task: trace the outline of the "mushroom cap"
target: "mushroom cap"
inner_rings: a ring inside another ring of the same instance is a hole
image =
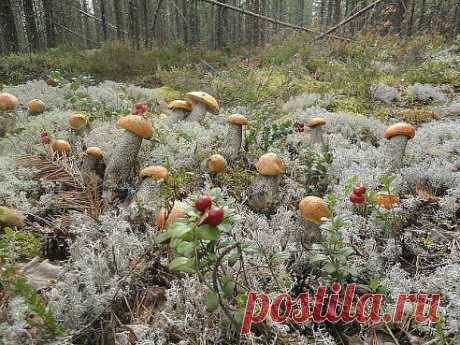
[[[392,206],[400,203],[400,198],[397,196],[393,194],[380,193],[375,196],[375,197],[374,201],[380,206],[386,209],[390,209]]]
[[[11,227],[17,227],[19,228],[24,226],[23,217],[21,213],[17,210],[1,206],[0,207],[0,224]]]
[[[71,114],[69,120],[69,124],[70,128],[76,130],[80,130],[87,126],[88,120],[86,116],[81,114],[75,113],[73,114]]]
[[[222,155],[218,154],[213,154],[208,158],[207,165],[209,170],[214,173],[219,173],[223,171],[226,167],[227,163],[225,159]]]
[[[206,105],[210,112],[217,115],[219,112],[219,105],[214,97],[204,92],[196,91],[198,92],[190,92],[186,94],[186,97],[193,101],[203,103]]]
[[[90,156],[94,157],[99,160],[100,159],[103,157],[103,151],[98,147],[88,147],[86,151],[86,154]]]
[[[276,154],[272,153],[266,153],[260,157],[256,164],[256,168],[258,172],[262,175],[267,176],[278,176],[284,173],[286,168],[284,163]]]
[[[27,107],[28,105],[28,109],[29,113],[36,114],[38,114],[44,112],[46,108],[46,106],[44,102],[38,99],[34,99],[30,101],[29,100]]]
[[[238,114],[233,114],[228,117],[227,121],[232,124],[243,125],[247,125],[248,121],[246,117],[244,115]]]
[[[71,150],[71,146],[67,141],[63,140],[54,140],[52,143],[51,147],[54,153],[56,153],[62,155],[66,155],[70,154]]]
[[[415,136],[415,128],[411,125],[407,123],[403,122],[399,122],[387,128],[385,132],[384,131],[384,136],[386,139],[390,139],[395,136],[403,135],[411,139]]]
[[[311,128],[313,128],[319,125],[320,126],[322,126],[326,124],[326,120],[322,117],[316,117],[311,119],[307,122],[307,126]]]
[[[18,106],[19,102],[16,96],[13,95],[5,92],[6,93],[0,93],[0,109],[3,110],[10,110],[14,109]]]
[[[126,130],[144,139],[150,139],[153,134],[153,129],[149,120],[148,119],[138,115],[128,115],[121,118],[117,121],[117,126]]]
[[[150,166],[141,170],[140,175],[141,178],[149,177],[153,177],[154,178],[158,181],[162,181],[166,179],[168,175],[168,171],[165,167],[161,166]]]
[[[185,218],[188,205],[185,203],[179,201],[175,201],[173,207],[170,212],[166,220],[167,212],[167,208],[161,208],[155,219],[155,224],[161,228],[164,228],[174,223],[181,218]]]
[[[173,100],[168,104],[168,108],[171,109],[181,109],[185,110],[189,112],[192,110],[192,105],[190,102],[182,100]]]
[[[303,218],[316,224],[321,224],[321,218],[331,218],[332,214],[329,208],[327,203],[322,199],[318,197],[314,196],[307,196],[302,199],[299,203],[299,209],[301,214]]]

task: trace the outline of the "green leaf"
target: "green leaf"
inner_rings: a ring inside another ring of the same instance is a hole
[[[218,228],[207,225],[203,225],[198,228],[197,235],[199,239],[212,241],[216,241],[220,236],[220,232]]]
[[[187,269],[191,267],[193,261],[189,258],[185,257],[178,257],[176,258],[170,262],[168,266],[170,270],[177,271],[182,271],[187,272]]]
[[[193,242],[182,241],[176,248],[176,250],[178,253],[187,257],[189,257],[193,254],[195,250],[195,246]]]
[[[177,221],[169,227],[167,231],[168,234],[173,238],[178,238],[183,236],[191,231],[192,231],[193,227],[191,225],[184,221]]]
[[[223,289],[224,295],[227,297],[231,296],[234,294],[236,287],[236,283],[232,280],[227,280],[224,284]]]
[[[162,232],[162,233],[158,235],[154,238],[154,242],[160,244],[158,243],[163,243],[167,241],[171,238],[170,234],[166,232]]]
[[[217,227],[219,230],[220,231],[224,233],[230,233],[232,228],[232,224],[229,222],[224,222],[220,224]]]
[[[206,307],[207,311],[211,313],[215,311],[218,308],[219,304],[219,298],[217,293],[212,291],[207,295],[206,302]]]
[[[336,266],[331,263],[327,263],[327,264],[323,266],[323,270],[329,274],[331,274],[335,273],[337,269]]]

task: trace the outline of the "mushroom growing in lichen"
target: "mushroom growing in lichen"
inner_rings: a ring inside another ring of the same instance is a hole
[[[284,163],[275,153],[267,153],[260,157],[256,164],[256,168],[259,174],[253,184],[250,185],[249,191],[248,204],[250,208],[257,212],[268,214],[273,212],[280,199],[279,192],[280,176],[284,173],[286,168]]]
[[[67,141],[63,140],[53,140],[51,146],[53,153],[57,156],[66,156],[70,155],[71,151],[71,146]]]
[[[307,196],[302,199],[299,203],[299,209],[304,221],[305,225],[305,230],[299,233],[300,237],[300,241],[305,244],[319,241],[321,237],[320,228],[319,228],[324,218],[332,218],[332,213],[327,203],[322,199],[318,197],[314,196]]]
[[[187,116],[192,110],[192,105],[190,102],[182,100],[174,100],[168,104],[168,108],[172,110],[167,120],[167,124],[172,124],[185,119]]]
[[[38,114],[42,113],[46,110],[46,106],[44,102],[38,99],[34,99],[30,101],[27,103],[28,111],[30,114]]]
[[[0,93],[0,110],[13,110],[18,106],[19,102],[17,98],[13,95],[9,93]]]
[[[204,161],[205,169],[203,170],[206,170],[214,174],[216,174],[220,173],[226,169],[227,163],[225,159],[222,155],[218,154],[214,154]]]
[[[238,158],[241,148],[242,140],[243,126],[248,124],[247,118],[243,115],[237,114],[233,114],[228,117],[228,122],[229,126],[227,134],[225,141],[224,155],[228,161],[233,161]]]
[[[138,203],[146,210],[150,213],[153,213],[157,209],[157,205],[159,201],[155,194],[155,191],[158,190],[159,185],[168,177],[168,170],[161,166],[150,166],[141,170],[140,175],[142,179],[142,183],[137,191],[135,196],[133,202]]]
[[[186,119],[189,121],[200,121],[205,115],[208,111],[212,113],[217,115],[219,112],[219,106],[215,98],[208,94],[204,92],[190,92],[185,95],[189,98],[192,103],[192,110]]]
[[[179,219],[186,217],[186,211],[188,206],[185,202],[175,201],[173,206],[171,210],[168,215],[168,210],[165,208],[161,208],[156,217],[155,221],[155,225],[156,225],[163,229],[174,223]]]
[[[97,167],[98,163],[102,160],[103,156],[103,152],[100,148],[96,147],[88,147],[86,150],[83,160],[81,168],[82,173],[94,173],[97,171]]]
[[[72,130],[77,131],[79,131],[83,129],[87,126],[88,122],[88,120],[86,116],[81,114],[73,113],[75,114],[71,114],[69,118],[69,126]]]
[[[20,228],[24,226],[24,224],[23,215],[17,210],[1,206],[0,207],[0,225],[10,227],[15,227]]]
[[[109,197],[108,193],[115,191],[120,184],[126,181],[130,174],[137,160],[137,156],[143,139],[150,139],[153,134],[153,129],[148,119],[137,115],[129,115],[118,119],[117,126],[125,130],[110,156],[109,162],[105,162],[107,166],[104,178],[104,198],[106,202]]]
[[[407,123],[401,122],[388,127],[384,133],[384,137],[390,141],[389,146],[389,156],[391,160],[389,164],[388,171],[390,173],[399,171],[401,169],[408,140],[413,138],[415,135],[415,128],[411,125]]]
[[[326,152],[326,147],[323,136],[322,128],[326,123],[325,119],[321,117],[317,117],[310,119],[307,123],[307,125],[310,129],[310,143],[316,153]]]

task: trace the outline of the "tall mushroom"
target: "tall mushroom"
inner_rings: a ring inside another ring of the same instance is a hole
[[[13,95],[5,92],[6,93],[0,93],[0,110],[13,110],[18,106],[19,102],[16,96]]]
[[[185,119],[187,116],[192,110],[192,105],[190,102],[182,100],[174,100],[168,104],[168,108],[172,110],[168,118],[167,122],[168,124],[172,124]]]
[[[318,197],[314,196],[307,196],[302,199],[299,203],[299,209],[304,221],[305,227],[304,231],[300,232],[300,240],[304,243],[308,243],[320,241],[321,235],[319,227],[325,218],[332,218],[332,213],[327,204],[324,200]]]
[[[219,106],[215,98],[208,94],[204,92],[190,92],[186,94],[188,99],[192,102],[192,110],[186,119],[189,121],[195,121],[199,122],[205,115],[208,111],[212,113],[217,115],[219,112]]]
[[[81,168],[81,171],[85,173],[94,173],[96,172],[98,163],[102,160],[103,156],[103,151],[98,147],[88,147],[86,150],[83,160]]]
[[[27,105],[28,109],[28,112],[33,115],[34,114],[38,114],[42,113],[46,110],[46,106],[44,102],[38,99],[34,99],[30,101],[29,101]]]
[[[168,171],[165,167],[159,166],[150,166],[141,170],[140,175],[142,182],[134,198],[133,202],[141,204],[143,208],[152,213],[156,208],[158,201],[155,195],[155,191],[157,190],[159,186],[168,176]]]
[[[408,140],[413,138],[415,135],[415,128],[411,125],[407,123],[401,122],[388,127],[384,133],[384,137],[389,140],[389,154],[390,160],[388,170],[390,173],[399,171],[401,169]]]
[[[310,143],[312,146],[315,152],[320,153],[325,151],[325,144],[323,136],[322,127],[322,126],[326,124],[326,120],[324,118],[320,117],[316,117],[311,119],[307,122],[307,125],[310,129]]]
[[[243,128],[244,125],[247,125],[248,121],[244,115],[238,114],[234,114],[229,116],[227,120],[229,124],[227,135],[225,141],[224,155],[228,161],[235,161],[238,157],[241,149]]]
[[[153,129],[148,119],[142,116],[134,115],[128,115],[121,118],[117,121],[117,126],[125,130],[112,153],[108,162],[106,162],[107,166],[104,178],[104,197],[106,201],[110,197],[108,193],[116,190],[120,183],[124,183],[129,176],[137,160],[137,156],[143,139],[150,139],[153,134]]]
[[[8,227],[15,227],[20,228],[24,226],[24,224],[23,215],[17,210],[1,206],[0,207],[0,225],[2,225]]]
[[[267,153],[260,157],[256,164],[256,168],[259,174],[254,182],[249,189],[248,204],[250,208],[257,212],[268,214],[272,213],[279,201],[279,192],[280,176],[285,173],[286,168],[284,163],[275,153]]]

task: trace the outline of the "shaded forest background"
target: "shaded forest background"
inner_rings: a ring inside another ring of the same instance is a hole
[[[383,34],[396,34],[406,37],[421,33],[440,33],[450,38],[460,33],[460,0],[385,0],[381,1],[355,0],[224,0],[217,2],[211,0],[2,0],[0,4],[0,53],[39,51],[65,44],[69,44],[88,49],[99,48],[107,41],[119,41],[128,43],[135,49],[149,48],[180,43],[185,46],[203,46],[216,49],[228,47],[257,46],[267,43],[276,33],[294,27],[298,30],[309,31],[319,35],[357,13],[363,13],[343,25],[339,25],[334,34],[348,39],[363,31],[377,31]],[[273,20],[260,19],[257,15],[268,17]],[[230,9],[221,5],[234,6]]]

